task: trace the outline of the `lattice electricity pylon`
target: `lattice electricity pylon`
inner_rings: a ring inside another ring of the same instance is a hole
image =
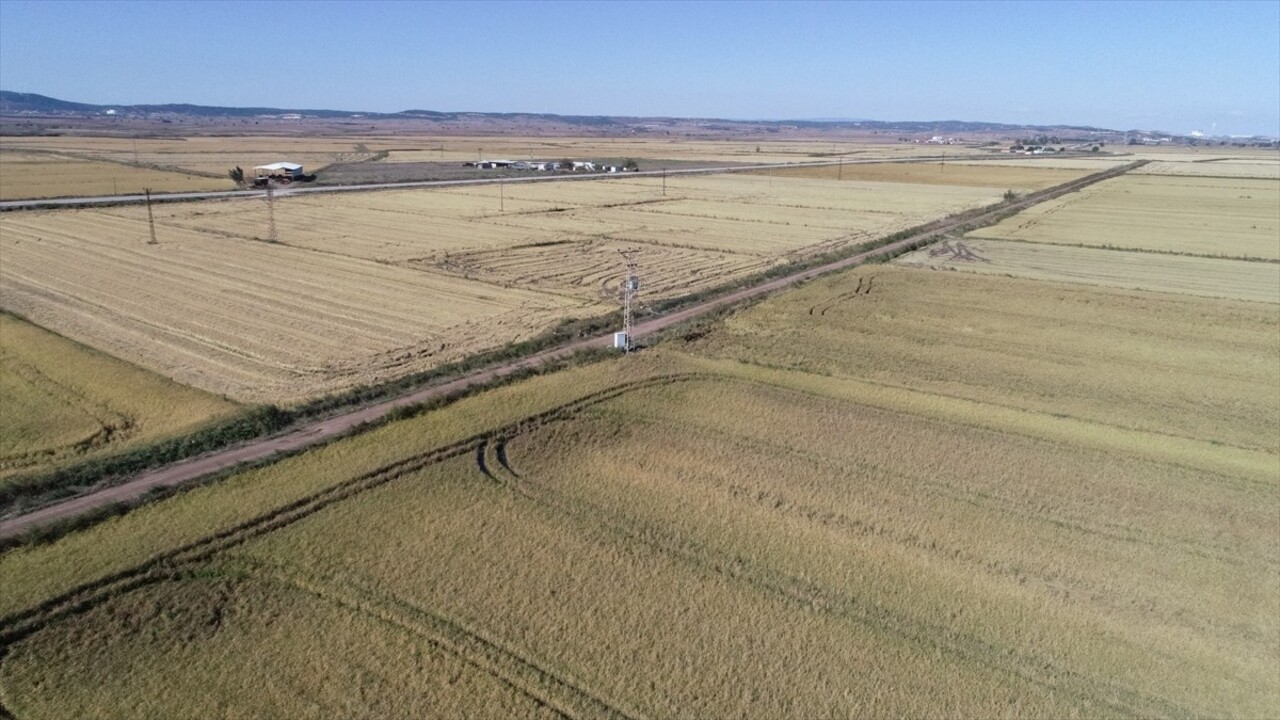
[[[633,331],[633,307],[635,306],[640,288],[640,284],[635,257],[640,250],[634,249],[618,250],[624,261],[624,274],[622,286],[623,320],[623,339],[622,348],[624,353],[629,353],[632,347]]]

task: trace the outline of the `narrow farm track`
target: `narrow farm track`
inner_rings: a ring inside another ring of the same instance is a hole
[[[357,428],[361,424],[377,421],[396,408],[442,398],[479,384],[484,384],[524,370],[535,369],[566,358],[584,350],[611,346],[611,333],[577,340],[517,360],[483,369],[440,384],[431,385],[393,399],[320,420],[287,433],[230,448],[148,471],[122,484],[104,488],[0,522],[0,538],[16,536],[44,524],[64,520],[117,503],[131,502],[153,489],[180,485],[244,463],[261,461],[279,453],[289,453],[332,440]],[[927,238],[969,224],[991,222],[1000,217],[1120,175],[1144,165],[1148,161],[1138,161],[1056,186],[974,215],[936,221],[912,235],[885,246],[728,293],[634,325],[633,334],[638,339],[748,300],[752,300],[816,278],[861,264],[874,257],[902,249]]]

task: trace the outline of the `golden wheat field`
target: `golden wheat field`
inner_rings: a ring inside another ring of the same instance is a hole
[[[1280,260],[1280,181],[1252,178],[1185,177],[1148,175],[1113,178],[1030,208],[995,225],[970,232],[969,238],[1016,240],[1041,243],[1108,247],[1217,257]]]
[[[1280,263],[1169,255],[1021,242],[973,239],[962,240],[948,239],[894,259],[896,265],[1099,285],[1274,303],[1280,303]]]
[[[1268,305],[876,266],[821,280],[744,310],[707,334],[629,357],[535,378],[172,498],[45,545],[0,554],[0,628],[20,633],[0,665],[0,697],[18,717],[224,715],[290,716],[567,715],[582,717],[1153,716],[1259,717],[1280,703],[1280,593],[1276,427],[1280,344]],[[74,612],[22,611],[69,590]]]
[[[664,196],[660,177],[316,196],[281,194],[274,205],[278,243],[268,243],[268,208],[261,198],[156,205],[156,244],[150,244],[146,210],[141,206],[13,213],[0,216],[0,303],[43,326],[194,387],[246,401],[289,403],[457,360],[467,355],[535,335],[564,317],[601,314],[616,308],[622,249],[633,249],[645,282],[645,301],[705,290],[788,260],[857,244],[952,213],[996,202],[1000,189],[739,176],[669,178]]]
[[[16,474],[44,469],[191,431],[208,422],[231,415],[239,409],[234,403],[185,387],[58,336],[7,313],[0,313],[0,422],[0,482]]]

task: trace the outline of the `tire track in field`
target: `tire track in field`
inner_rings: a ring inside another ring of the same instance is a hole
[[[259,559],[236,556],[236,568],[247,566],[254,577],[266,577],[363,616],[391,625],[404,632],[496,679],[564,718],[594,717],[621,720],[637,720],[641,715],[625,711],[589,690],[503,644],[435,611],[419,607],[392,595],[374,590],[349,578],[342,578],[341,582],[345,592],[332,583],[310,576],[297,569],[269,565]]]
[[[160,553],[137,565],[80,585],[29,608],[0,617],[0,651],[51,623],[79,614],[122,592],[164,579],[193,565],[212,559],[217,553],[243,544],[252,539],[293,524],[329,506],[443,461],[483,450],[492,439],[517,435],[557,420],[567,418],[588,407],[636,390],[708,377],[707,373],[673,373],[625,383],[587,394],[569,402],[449,444],[410,455],[331,486],[182,546]]]
[[[606,508],[569,497],[528,476],[515,473],[505,448],[509,437],[499,437],[494,445],[483,445],[478,452],[487,453],[491,446],[506,474],[485,476],[533,503],[589,527],[595,527],[625,543],[640,546],[694,568],[752,588],[798,608],[847,620],[901,639],[928,650],[940,651],[999,674],[1008,675],[1047,691],[1070,694],[1087,714],[1097,714],[1099,704],[1108,712],[1132,715],[1159,714],[1184,717],[1194,714],[1190,710],[1164,698],[1154,696],[1111,679],[1087,675],[1060,664],[1051,657],[1036,655],[984,640],[980,636],[912,618],[874,601],[828,588],[813,581],[763,566],[746,558],[712,550],[678,534],[651,525],[637,524]],[[757,383],[735,378],[716,378],[749,384]],[[1100,688],[1106,693],[1100,696],[1093,691]]]

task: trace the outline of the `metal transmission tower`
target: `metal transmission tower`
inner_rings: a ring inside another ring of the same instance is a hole
[[[632,320],[633,308],[640,289],[640,281],[637,271],[637,265],[635,257],[640,250],[634,249],[618,249],[619,254],[623,257],[624,265],[624,277],[622,287],[623,317],[623,332],[615,334],[614,347],[622,349],[625,353],[629,353],[632,348]]]
[[[269,223],[267,241],[273,243],[277,243],[277,234],[274,209],[275,207],[275,199],[273,187],[268,179],[266,187],[266,201],[268,208]]]

